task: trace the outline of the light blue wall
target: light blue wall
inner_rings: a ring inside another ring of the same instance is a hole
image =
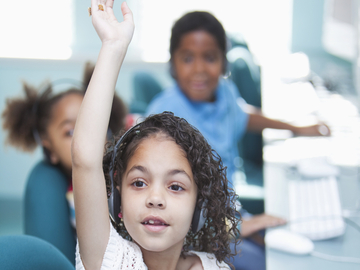
[[[293,0],[293,13],[292,36],[292,52],[303,51],[324,52],[321,39],[322,35],[322,27],[324,8],[324,0]]]
[[[330,54],[325,50],[322,41],[322,31],[325,0],[293,0],[293,13],[292,36],[292,44],[291,48],[292,52],[303,52],[307,54],[309,58],[311,70],[324,79],[326,84],[331,91],[335,91],[350,99],[357,95],[354,84],[353,69],[353,63]]]

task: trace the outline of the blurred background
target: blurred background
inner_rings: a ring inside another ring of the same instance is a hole
[[[291,79],[290,69],[284,70],[284,65],[292,53],[300,52],[304,53],[293,71],[299,73],[304,63],[323,80],[324,84],[328,90],[340,94],[359,108],[360,73],[358,16],[360,5],[357,0],[251,0],[224,0],[220,1],[206,0],[171,0],[127,0],[134,14],[136,29],[117,83],[117,92],[129,106],[133,100],[132,75],[136,70],[149,70],[165,87],[173,83],[168,71],[170,30],[175,20],[188,11],[203,10],[213,13],[223,25],[227,33],[242,36],[262,69],[262,73],[267,79],[268,90],[273,75]],[[4,110],[7,98],[22,94],[22,80],[38,87],[45,80],[53,81],[58,79],[67,78],[81,80],[84,64],[88,60],[95,62],[101,43],[93,28],[87,11],[90,1],[78,0],[45,1],[41,0],[34,2],[22,0],[8,1],[1,0],[0,19],[0,112]],[[22,200],[27,177],[31,169],[42,157],[40,148],[32,154],[26,154],[5,145],[5,133],[0,129],[0,235],[9,234],[19,234],[23,232],[22,224],[23,214]],[[114,9],[117,16],[121,21],[120,1],[115,1]],[[271,91],[267,90],[267,95],[271,95]]]

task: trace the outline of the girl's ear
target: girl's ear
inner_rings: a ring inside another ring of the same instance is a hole
[[[54,151],[52,151],[52,145],[50,141],[46,139],[42,139],[42,145],[45,149],[46,156],[47,158],[51,163],[52,164],[56,165],[57,164],[61,161],[60,160],[57,154],[56,155]]]

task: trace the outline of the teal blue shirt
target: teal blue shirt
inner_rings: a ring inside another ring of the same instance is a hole
[[[239,140],[244,134],[246,130],[248,119],[248,114],[244,112],[240,105],[246,102],[240,97],[237,89],[233,82],[229,80],[220,80],[215,93],[215,102],[195,102],[189,99],[181,90],[177,84],[157,95],[150,103],[147,110],[147,115],[159,113],[166,111],[171,111],[177,116],[185,119],[199,130],[207,140],[212,147],[220,156],[225,166],[227,166],[227,176],[229,181],[232,182],[232,176],[236,169],[234,160],[239,154],[237,144]]]

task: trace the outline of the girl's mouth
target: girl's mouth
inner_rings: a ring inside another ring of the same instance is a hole
[[[141,223],[144,225],[148,225],[159,226],[170,226],[164,222],[160,221],[161,220],[150,219]]]
[[[165,222],[165,221],[158,217],[155,217],[151,216],[153,217],[148,217],[142,222],[141,223],[146,229],[147,230],[151,232],[158,232],[162,231],[168,227],[171,226]]]
[[[205,82],[199,81],[195,81],[197,82],[192,82],[192,84],[191,84],[194,89],[203,89],[207,87],[205,86],[207,86]]]

